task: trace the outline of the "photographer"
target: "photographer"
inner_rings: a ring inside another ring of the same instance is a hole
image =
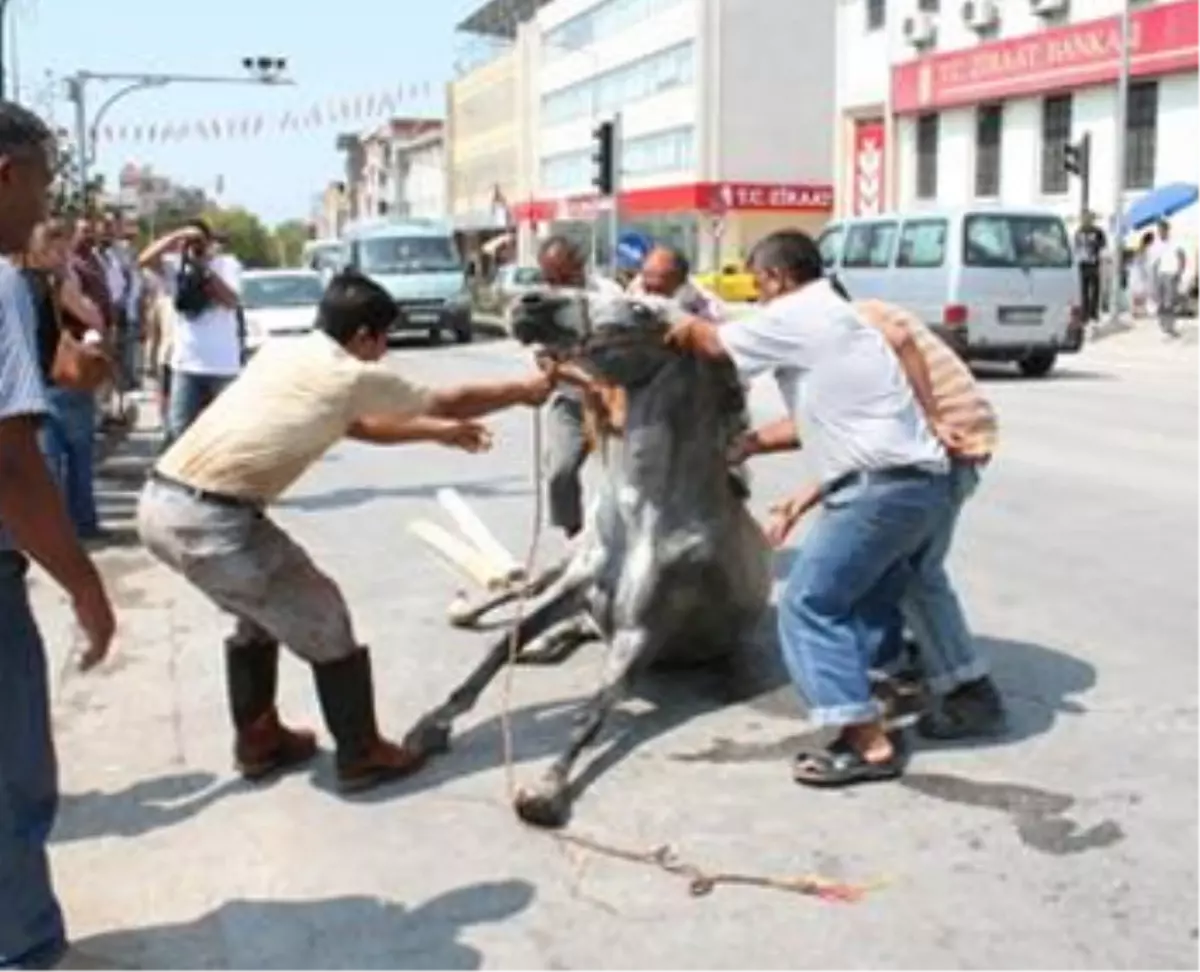
[[[166,286],[173,297],[176,314],[170,362],[172,385],[165,422],[167,443],[173,442],[228,385],[241,369],[241,346],[238,315],[240,284],[240,264],[232,255],[217,252],[212,231],[206,222],[200,219],[154,242],[139,256],[140,267],[161,267]]]

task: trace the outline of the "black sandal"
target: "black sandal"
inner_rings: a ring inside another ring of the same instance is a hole
[[[797,755],[793,763],[793,780],[802,785],[821,788],[836,788],[866,782],[875,782],[895,779],[903,773],[907,760],[899,733],[889,734],[893,747],[893,755],[884,763],[872,763],[867,761],[841,737],[822,750],[814,751],[803,751]]]

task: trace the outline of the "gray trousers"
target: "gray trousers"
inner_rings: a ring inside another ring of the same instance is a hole
[[[1156,303],[1159,326],[1165,334],[1172,335],[1177,334],[1176,323],[1176,311],[1178,300],[1179,276],[1172,274],[1156,274],[1154,281],[1154,298]]]
[[[345,658],[358,650],[347,605],[336,583],[319,570],[305,551],[259,509],[223,506],[192,496],[170,485],[150,481],[143,489],[138,508],[138,531],[143,544],[152,555],[185,578],[221,608],[237,617],[237,628],[231,641],[238,646],[283,644],[307,662],[321,664]]]
[[[546,460],[549,515],[550,523],[572,537],[583,528],[583,502],[581,476],[582,467],[587,457],[587,446],[584,433],[583,405],[580,399],[569,395],[557,394],[549,402],[549,417],[547,425],[547,451]]]

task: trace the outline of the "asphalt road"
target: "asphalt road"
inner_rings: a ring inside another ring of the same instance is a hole
[[[65,605],[44,580],[35,597],[55,656],[57,729],[65,797],[52,851],[56,877],[75,938],[83,952],[123,967],[403,968],[1196,967],[1197,349],[1138,332],[1112,337],[1065,361],[1057,376],[1034,382],[997,371],[986,380],[1003,422],[1003,448],[966,515],[952,563],[972,621],[1013,709],[1013,734],[991,745],[921,749],[905,781],[832,794],[803,791],[789,780],[788,764],[806,729],[768,645],[732,671],[649,683],[607,736],[616,743],[575,808],[574,832],[644,850],[666,843],[706,869],[785,875],[814,872],[851,882],[882,882],[861,904],[837,904],[765,889],[722,887],[706,898],[690,898],[686,882],[648,867],[582,853],[518,824],[508,804],[500,747],[498,687],[463,721],[453,751],[411,781],[352,803],[331,794],[329,764],[256,790],[232,776],[220,653],[225,620],[131,544],[99,555],[122,612],[119,651],[99,674],[79,677],[64,666],[71,636]],[[351,445],[336,450],[296,488],[278,515],[343,584],[377,669],[382,723],[395,734],[452,687],[483,650],[486,638],[448,629],[443,610],[459,585],[405,529],[414,517],[441,517],[433,492],[454,485],[516,553],[528,543],[532,499],[529,413],[498,418],[496,452],[477,458],[423,446],[388,451]],[[528,777],[561,744],[575,702],[595,683],[595,650],[558,669],[521,671],[512,692],[519,779]],[[505,342],[396,352],[394,366],[429,382],[446,382],[519,373],[524,355]],[[108,468],[103,506],[111,523],[129,515],[139,474],[138,442]],[[776,457],[756,464],[753,484],[759,509],[801,478],[796,458]],[[289,660],[282,675],[284,715],[319,724],[308,671]],[[755,393],[764,417],[780,407],[770,386]]]

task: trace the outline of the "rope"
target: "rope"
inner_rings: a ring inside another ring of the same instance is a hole
[[[813,875],[781,877],[733,872],[709,872],[680,858],[669,844],[646,850],[636,850],[564,830],[560,831],[542,831],[562,845],[568,845],[612,859],[651,867],[685,880],[692,897],[702,897],[710,894],[720,885],[734,885],[766,889],[813,897],[832,902],[856,902],[878,885],[852,885]],[[508,802],[512,804],[518,792],[515,775],[514,735],[512,724],[512,693],[517,658],[520,648],[520,629],[531,593],[529,585],[524,585],[518,597],[509,634],[508,662],[502,689],[501,714],[502,747]],[[543,426],[541,408],[533,411],[532,430],[534,501],[531,537],[524,564],[526,578],[534,576],[543,527],[543,506],[544,478],[542,456]]]

